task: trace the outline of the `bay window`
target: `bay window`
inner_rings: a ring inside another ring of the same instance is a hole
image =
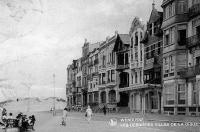
[[[165,104],[168,105],[174,105],[175,101],[175,93],[174,95],[175,91],[175,83],[166,83],[165,85],[164,83],[165,95]]]
[[[185,84],[178,84],[178,92],[177,90],[178,96],[178,104],[185,104],[186,98],[185,92],[186,94],[185,89]]]
[[[174,44],[175,42],[175,27],[171,27],[173,28],[170,28],[166,30],[165,30],[164,34],[165,33],[164,39],[165,43],[164,42],[165,46],[171,45],[169,44]]]

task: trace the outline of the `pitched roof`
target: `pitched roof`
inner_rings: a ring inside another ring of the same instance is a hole
[[[158,11],[155,9],[153,9],[150,16],[149,23],[152,23],[156,21],[162,17],[163,13]]]
[[[124,45],[125,44],[131,45],[130,44],[130,36],[127,34],[119,34],[119,36],[120,38]]]

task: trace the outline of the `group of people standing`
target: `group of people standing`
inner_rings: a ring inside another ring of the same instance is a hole
[[[28,116],[20,112],[16,117],[15,116],[14,118],[12,113],[7,114],[7,111],[4,107],[2,111],[2,117],[1,115],[2,122],[0,123],[2,127],[6,129],[13,128],[18,128],[20,131],[21,132],[25,131],[29,129],[34,130],[35,121],[36,121],[35,117],[36,116],[32,115],[28,117],[26,117]]]

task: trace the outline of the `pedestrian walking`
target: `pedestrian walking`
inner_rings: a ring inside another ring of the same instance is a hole
[[[92,111],[92,110],[88,104],[88,109],[87,107],[85,115],[88,122],[89,123],[93,114]]]
[[[66,126],[66,117],[67,119],[68,108],[66,106],[63,111],[63,113],[61,125]]]
[[[103,112],[105,116],[107,111],[106,110],[106,106],[104,104],[103,111]]]

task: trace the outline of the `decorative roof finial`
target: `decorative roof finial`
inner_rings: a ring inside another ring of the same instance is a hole
[[[152,7],[153,11],[155,8],[155,0],[153,0]]]

